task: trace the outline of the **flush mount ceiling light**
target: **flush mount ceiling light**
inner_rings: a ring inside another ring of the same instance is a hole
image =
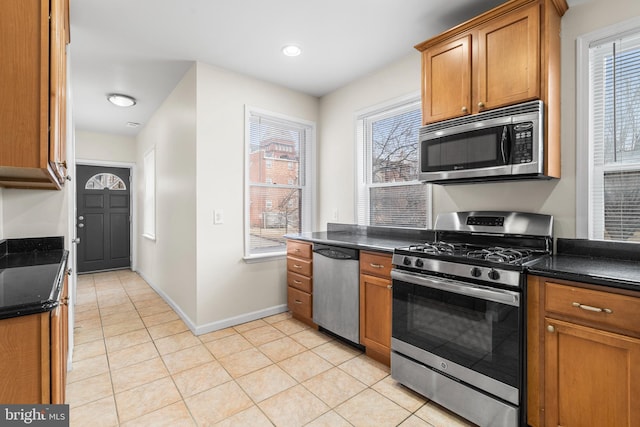
[[[127,121],[126,126],[131,128],[135,128],[140,126],[140,123],[136,122],[128,122]]]
[[[124,107],[128,107],[132,106],[136,104],[136,100],[132,97],[127,95],[119,94],[108,94],[107,97],[108,101],[117,106]]]
[[[298,45],[288,44],[290,45],[285,45],[282,49],[283,54],[287,56],[293,57],[298,56],[301,54],[301,49]]]

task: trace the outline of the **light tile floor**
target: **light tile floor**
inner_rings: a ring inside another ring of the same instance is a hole
[[[128,270],[79,276],[75,310],[73,370],[68,374],[67,401],[70,406],[71,426],[219,426],[350,426],[459,427],[472,425],[391,380],[388,368],[367,357],[359,351],[292,319],[287,312],[196,337],[168,304],[138,275]]]

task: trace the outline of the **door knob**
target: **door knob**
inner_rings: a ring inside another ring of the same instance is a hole
[[[85,224],[82,223],[78,224],[79,229],[80,228],[83,228],[85,226],[83,225]]]

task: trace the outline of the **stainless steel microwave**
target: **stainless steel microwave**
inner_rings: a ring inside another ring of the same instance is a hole
[[[441,184],[539,178],[549,178],[544,175],[544,105],[542,101],[537,100],[431,124],[422,127],[420,131],[419,158],[420,169],[419,180]]]

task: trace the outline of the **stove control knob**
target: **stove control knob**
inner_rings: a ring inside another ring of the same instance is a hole
[[[416,267],[421,268],[423,267],[424,263],[422,259],[418,258],[417,260],[416,258],[415,265]]]
[[[472,277],[476,277],[476,278],[481,276],[482,272],[482,270],[481,269],[477,267],[473,267],[472,269],[471,267],[470,273]]]
[[[493,269],[489,271],[488,276],[488,277],[493,280],[497,280],[501,277],[500,276],[499,272]]]
[[[411,264],[411,258],[409,257],[405,257],[404,256],[403,263],[406,266],[410,266]]]

